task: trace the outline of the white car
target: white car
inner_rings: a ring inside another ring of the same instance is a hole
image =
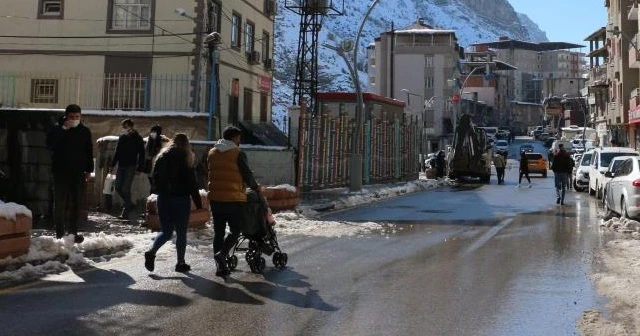
[[[602,198],[605,179],[604,175],[611,161],[614,157],[627,155],[634,156],[639,156],[640,154],[634,149],[623,147],[602,147],[593,149],[593,154],[590,161],[589,178],[589,191],[590,195],[594,195],[598,198]]]
[[[509,148],[509,144],[507,140],[497,140],[495,143],[495,151],[498,152],[507,152]]]
[[[607,186],[606,198],[604,199],[605,209],[609,212],[615,212],[626,218],[637,218],[640,214],[640,171],[639,158],[630,158],[623,161],[619,169],[614,173],[609,172],[605,173],[612,178]]]
[[[604,175],[603,190],[603,203],[606,196],[608,184],[611,179],[611,176],[615,175],[615,174],[625,160],[634,158],[636,156],[617,156],[612,159],[610,164],[607,170]],[[606,174],[609,173],[611,174]]]
[[[579,192],[585,191],[588,187],[589,183],[589,177],[590,161],[593,154],[592,149],[583,154],[580,160],[576,160],[575,163],[573,175],[574,176],[573,183],[574,189]]]

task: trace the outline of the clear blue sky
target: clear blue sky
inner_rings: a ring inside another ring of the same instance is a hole
[[[549,41],[560,42],[569,42],[584,45],[587,47],[581,51],[588,52],[588,43],[583,40],[597,29],[606,25],[607,15],[603,0],[508,0],[517,12],[523,13],[530,17],[542,30],[546,32]]]

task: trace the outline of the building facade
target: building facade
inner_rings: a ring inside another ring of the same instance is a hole
[[[0,101],[4,107],[61,108],[70,103],[77,103],[88,109],[154,111],[184,111],[209,113],[215,116],[216,130],[239,121],[271,122],[271,83],[273,64],[273,18],[275,14],[275,1],[255,0],[222,1],[216,0],[114,0],[95,1],[75,0],[37,0],[33,1],[5,0],[3,4],[7,16],[0,18]],[[214,44],[205,44],[205,37],[212,32],[219,32]]]
[[[395,30],[382,33],[368,49],[369,59],[369,90],[380,96],[403,100],[407,103],[406,109],[409,114],[419,117],[424,125],[423,143],[428,152],[443,148],[447,143],[447,135],[452,132],[453,118],[453,109],[449,98],[453,91],[448,82],[455,72],[460,53],[460,48],[454,31],[437,29],[419,22],[400,30]]]

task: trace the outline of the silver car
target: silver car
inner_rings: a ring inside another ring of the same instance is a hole
[[[613,212],[619,214],[623,217],[628,218],[637,218],[640,214],[640,159],[637,157],[625,159],[618,169],[614,173],[610,172],[606,173],[607,177],[612,177],[607,186],[607,190],[605,196],[605,208],[609,212]]]
[[[589,173],[591,156],[593,155],[593,151],[588,151],[582,155],[580,161],[576,161],[574,168],[573,178],[574,189],[579,192],[585,191],[589,185]]]

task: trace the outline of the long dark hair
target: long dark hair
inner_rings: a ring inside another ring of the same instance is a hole
[[[195,155],[191,148],[188,136],[182,133],[177,133],[170,142],[168,146],[165,147],[161,150],[160,155],[170,150],[178,150],[185,153],[185,161],[189,167],[195,167]]]

